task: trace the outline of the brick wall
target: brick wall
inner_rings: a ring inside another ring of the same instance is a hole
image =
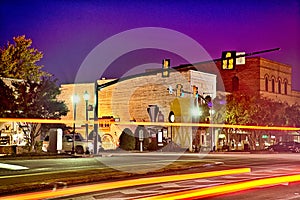
[[[120,82],[111,86],[109,86],[98,91],[98,117],[108,116],[112,116],[120,119],[121,122],[128,122],[133,119],[139,122],[145,121],[149,123],[150,119],[147,109],[149,105],[157,105],[164,116],[164,121],[168,123],[168,115],[172,108],[171,107],[176,101],[180,105],[176,107],[181,111],[175,111],[177,122],[191,122],[191,114],[190,110],[193,103],[192,98],[192,88],[191,81],[199,87],[206,88],[206,92],[213,94],[214,97],[216,93],[216,76],[211,74],[196,72],[191,75],[191,71],[185,71],[181,72],[171,72],[169,77],[163,79],[161,73],[146,76],[138,77]],[[85,103],[83,99],[83,95],[85,91],[88,91],[91,96],[89,102],[93,104],[94,94],[93,96],[94,87],[94,83],[88,83],[86,84],[65,84],[61,86],[61,94],[59,97],[60,100],[64,100],[70,111],[67,116],[62,118],[68,120],[73,120],[74,110],[72,105],[71,96],[76,93],[81,99],[77,105],[76,114],[77,123],[76,124],[76,131],[84,133],[85,129],[84,128],[80,129],[80,126],[84,125],[85,117]],[[178,143],[181,143],[183,147],[191,144],[189,133],[180,136],[174,132],[174,139],[178,138]],[[187,101],[178,101],[175,92],[177,84],[182,84],[183,90],[187,92],[183,97],[179,97],[179,99],[187,99]],[[99,80],[97,84],[101,84],[112,80]],[[118,138],[121,135],[122,128],[117,134]],[[189,128],[185,128],[185,132],[189,132],[191,135],[191,130],[186,130]],[[89,126],[89,131],[93,130],[93,126]],[[173,92],[171,95],[169,89],[173,88]],[[93,113],[90,113],[90,118],[93,118]],[[187,105],[188,101],[191,105]],[[191,80],[191,76],[194,80]]]
[[[287,65],[263,58],[259,57],[255,57],[251,58],[246,58],[246,61],[245,65],[237,65],[235,70],[222,70],[221,67],[220,62],[217,63],[218,68],[220,69],[220,73],[222,77],[224,84],[226,92],[233,92],[232,83],[232,79],[235,75],[239,80],[239,91],[245,93],[249,94],[253,93],[255,94],[259,94],[263,96],[277,101],[286,102],[290,104],[299,103],[300,101],[300,92],[292,90],[292,73],[291,66]],[[288,82],[287,83],[287,94],[284,94],[284,81]],[[266,91],[265,86],[265,78],[268,77],[268,91]],[[275,86],[274,87],[275,91],[272,93],[272,79],[274,79]],[[279,94],[279,89],[278,85],[280,80],[281,85],[281,91]]]

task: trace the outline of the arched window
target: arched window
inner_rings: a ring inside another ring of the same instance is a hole
[[[232,79],[232,90],[234,91],[238,91],[239,89],[239,80],[237,76],[234,76]]]
[[[268,91],[268,86],[269,88],[268,83],[268,77],[266,75],[265,80],[265,91]]]
[[[278,83],[278,93],[281,94],[281,80],[279,78]]]
[[[287,85],[287,80],[285,80],[284,83],[284,94],[287,95],[287,87],[288,83]]]
[[[272,92],[275,93],[275,79],[276,78],[272,77]]]

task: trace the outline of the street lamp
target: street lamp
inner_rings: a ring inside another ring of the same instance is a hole
[[[85,106],[86,110],[85,108],[86,114],[86,121],[85,125],[86,131],[86,135],[87,145],[88,143],[88,101],[90,97],[90,96],[86,90],[83,96],[84,99],[86,104],[86,108]]]
[[[74,110],[74,116],[73,131],[73,135],[72,150],[72,154],[74,154],[75,150],[75,135],[76,127],[75,129],[76,115],[76,107],[79,101],[79,96],[76,94],[75,93],[72,97],[73,106]]]
[[[169,117],[168,118],[170,123],[174,123],[175,121],[175,115],[173,111],[172,110],[169,114]],[[171,142],[172,140],[172,124],[171,126]]]
[[[212,149],[210,150],[215,151],[216,147],[215,140],[216,140],[213,126],[211,128],[211,147]],[[212,125],[213,121],[213,116],[215,112],[213,109],[212,104],[211,104],[209,112],[210,116],[210,122]]]

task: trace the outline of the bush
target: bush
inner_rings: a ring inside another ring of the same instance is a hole
[[[120,137],[120,148],[124,150],[131,151],[129,150],[134,150],[135,148],[135,139],[134,135],[130,129],[126,128],[127,129],[124,129]]]

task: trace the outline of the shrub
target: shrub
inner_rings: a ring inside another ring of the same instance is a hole
[[[131,151],[129,150],[134,150],[135,148],[135,139],[134,135],[130,129],[129,128],[125,128],[127,129],[124,129],[120,137],[120,148],[124,150]]]

